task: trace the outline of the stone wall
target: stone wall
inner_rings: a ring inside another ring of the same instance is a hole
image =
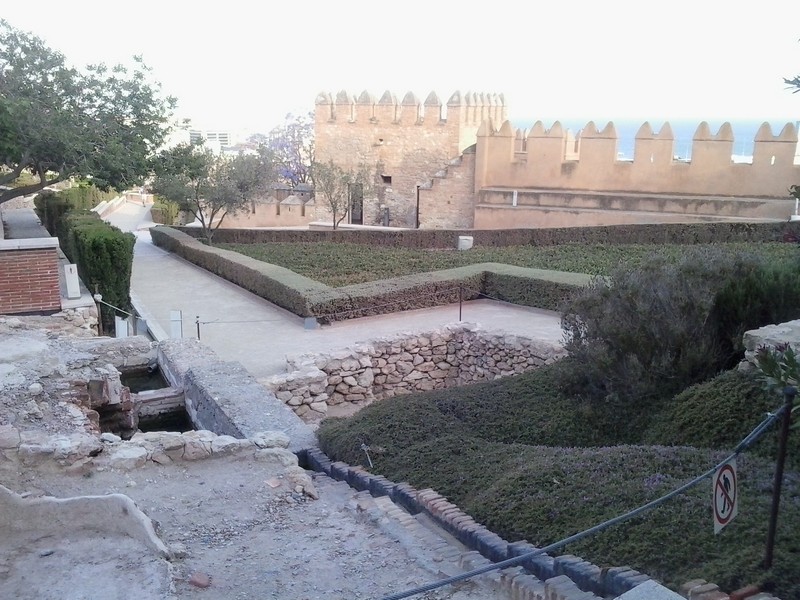
[[[563,348],[550,342],[487,332],[472,324],[459,324],[422,334],[408,334],[376,340],[332,354],[306,354],[288,361],[289,372],[263,380],[266,386],[274,391],[277,398],[285,403],[306,420],[319,419],[327,413],[328,407],[345,403],[364,405],[376,400],[397,395],[463,385],[518,374],[551,363],[565,355]]]
[[[315,115],[315,150],[317,160],[324,162],[331,159],[345,169],[356,168],[360,163],[377,168],[375,197],[364,198],[362,225],[379,225],[383,223],[384,210],[388,209],[390,227],[416,227],[417,187],[428,183],[433,176],[475,142],[478,128],[483,120],[489,118],[499,123],[507,117],[503,95],[454,92],[445,106],[434,92],[423,101],[410,91],[401,99],[387,91],[379,100],[365,91],[357,98],[344,90],[336,94],[322,93],[316,98]],[[324,199],[318,198],[317,219],[329,218]]]
[[[475,190],[489,188],[579,190],[712,196],[787,198],[789,186],[800,180],[800,164],[795,164],[798,136],[795,126],[788,122],[776,136],[766,122],[755,136],[752,164],[733,163],[734,133],[729,123],[724,123],[717,134],[712,134],[707,123],[700,123],[694,136],[690,161],[675,160],[674,139],[668,123],[655,135],[648,123],[644,123],[637,134],[633,160],[619,160],[617,154],[617,135],[613,122],[600,131],[590,121],[581,132],[573,153],[565,130],[557,123],[547,131],[539,121],[528,131],[515,131],[509,121],[501,124],[485,122],[477,133]]]
[[[158,344],[158,363],[162,373],[172,387],[183,389],[186,401],[186,409],[195,427],[238,438],[249,438],[261,431],[281,431],[290,438],[289,449],[296,452],[316,445],[316,439],[310,428],[306,425],[268,390],[258,383],[239,363],[221,361],[212,350],[193,339],[165,340]]]
[[[773,348],[778,345],[788,343],[796,351],[800,351],[800,319],[783,323],[768,325],[754,330],[750,330],[744,333],[743,342],[745,349],[745,363],[755,365],[755,357],[757,349],[762,346],[772,347]]]

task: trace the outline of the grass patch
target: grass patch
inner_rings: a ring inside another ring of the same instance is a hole
[[[557,364],[519,376],[460,388],[392,398],[374,404],[348,419],[326,419],[319,431],[320,445],[333,459],[365,465],[361,443],[369,445],[375,473],[422,488],[431,486],[509,542],[524,539],[538,545],[549,544],[657,498],[710,468],[763,417],[765,411],[780,406],[780,398],[764,394],[753,380],[732,371],[636,414],[608,408],[601,414],[593,413],[581,399],[557,387],[561,369],[570,369],[569,358]],[[710,480],[642,517],[568,547],[560,553],[574,553],[601,566],[631,565],[675,588],[689,579],[702,577],[730,591],[749,583],[762,584],[782,598],[800,598],[797,564],[800,545],[795,533],[800,525],[800,474],[794,466],[786,475],[775,563],[771,572],[761,571],[774,467],[774,434],[739,460],[741,486],[739,516],[719,537],[712,533]],[[791,451],[797,454],[796,437]]]
[[[487,262],[500,263],[522,267],[564,271],[594,275],[608,275],[619,264],[637,265],[655,252],[662,253],[675,260],[690,248],[699,247],[673,244],[658,246],[644,244],[610,245],[569,244],[549,246],[477,247],[470,250],[393,248],[346,243],[314,242],[308,243],[219,244],[218,247],[238,252],[259,260],[284,267],[333,287],[337,287]],[[793,244],[772,242],[758,243],[707,244],[702,246],[721,247],[732,252],[746,252],[764,256],[769,262],[781,262],[793,259],[798,252]]]

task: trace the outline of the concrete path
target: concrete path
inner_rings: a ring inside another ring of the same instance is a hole
[[[51,237],[49,233],[41,223],[33,208],[20,208],[16,209],[6,210],[2,212],[2,220],[5,225],[5,229],[7,233],[6,239],[19,239],[42,238]]]
[[[239,361],[256,379],[285,371],[287,355],[338,350],[372,339],[408,331],[425,332],[459,320],[458,304],[338,322],[312,330],[305,329],[303,319],[235,285],[153,245],[147,228],[153,225],[147,208],[132,204],[127,204],[106,219],[121,229],[133,232],[137,235],[131,289],[143,317],[156,323],[168,334],[170,330],[170,310],[183,311],[183,337],[195,337],[197,333],[196,319],[200,319],[200,338],[224,360]],[[532,338],[561,342],[560,318],[557,313],[486,300],[464,302],[462,321],[478,324],[489,330],[506,332]]]

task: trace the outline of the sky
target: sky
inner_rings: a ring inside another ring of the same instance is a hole
[[[796,0],[691,0],[650,1],[644,0],[538,0],[494,0],[485,3],[466,0],[333,1],[301,0],[255,2],[238,0],[211,3],[176,0],[117,2],[86,0],[40,0],[34,5],[4,0],[0,15],[16,28],[34,33],[76,65],[128,63],[133,55],[142,55],[166,93],[178,97],[178,117],[189,118],[197,128],[267,133],[288,115],[312,111],[317,93],[344,90],[357,95],[366,90],[378,96],[388,89],[401,98],[410,90],[423,99],[434,90],[445,103],[454,90],[503,93],[513,123],[591,120],[707,121],[766,120],[778,126],[800,120],[800,93],[792,95],[782,80],[800,75],[800,3]]]

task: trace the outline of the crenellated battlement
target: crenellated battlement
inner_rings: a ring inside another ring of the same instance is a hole
[[[342,90],[334,95],[328,92],[319,93],[314,104],[318,122],[335,121],[358,123],[435,126],[452,125],[459,127],[478,127],[486,118],[501,122],[508,118],[503,94],[476,92],[454,92],[445,105],[433,90],[423,101],[414,93],[409,91],[401,98],[388,90],[379,98],[365,90],[357,96]]]
[[[797,162],[798,134],[796,127],[788,122],[776,136],[769,123],[763,123],[753,139],[752,163],[733,163],[735,135],[731,124],[726,122],[714,134],[707,122],[701,122],[696,129],[691,144],[691,159],[676,157],[674,132],[667,121],[656,133],[649,122],[643,123],[635,135],[633,159],[619,159],[617,131],[612,121],[601,128],[591,121],[574,136],[557,121],[548,130],[540,120],[528,130],[515,130],[508,121],[488,120],[483,122],[477,133],[476,189],[492,187],[569,189],[733,196],[787,197],[790,182],[800,181],[800,166]]]

